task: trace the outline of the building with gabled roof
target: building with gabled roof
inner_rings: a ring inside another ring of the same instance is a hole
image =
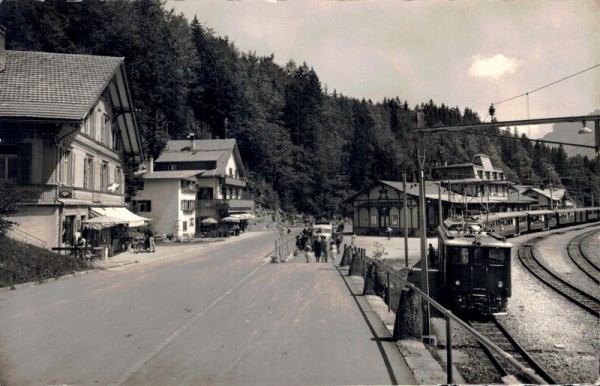
[[[157,231],[177,239],[183,239],[199,235],[210,228],[201,225],[212,220],[218,224],[225,217],[238,217],[239,223],[221,223],[219,227],[226,231],[234,224],[243,229],[247,220],[251,218],[254,207],[253,197],[244,192],[247,177],[235,139],[195,140],[192,135],[191,140],[176,140],[168,141],[166,148],[155,161],[149,160],[147,172],[144,176],[144,188],[138,191],[134,203],[136,210],[140,215],[153,219]]]
[[[114,213],[128,213],[124,224],[134,218],[125,208],[123,171],[126,158],[136,162],[143,162],[142,144],[135,117],[124,65],[124,58],[99,56],[4,50],[4,31],[3,27],[0,31],[0,126],[0,179],[14,181],[22,197],[21,210],[10,219],[18,223],[12,234],[16,237],[21,234],[47,248],[74,245],[76,237],[82,233],[89,219],[106,208],[119,208]],[[120,249],[119,238],[112,238],[112,231],[108,225],[99,235],[96,242],[107,244],[114,250]],[[102,228],[101,221],[95,225]]]
[[[528,197],[535,201],[532,209],[555,209],[563,207],[563,202],[565,197],[566,189],[562,188],[544,189],[530,187],[525,189],[521,193],[522,196]],[[568,204],[573,205],[569,202]]]
[[[433,233],[439,224],[440,212],[443,219],[459,214],[486,213],[495,213],[509,211],[529,210],[537,201],[515,188],[512,183],[506,180],[502,171],[493,167],[488,156],[478,154],[473,163],[461,164],[434,168],[432,173],[438,180],[425,182],[426,211],[428,232]],[[353,215],[353,228],[357,234],[383,234],[388,227],[392,228],[392,234],[403,234],[405,227],[404,217],[406,212],[406,223],[409,233],[416,234],[419,226],[418,216],[419,186],[417,182],[408,182],[405,188],[402,182],[381,180],[345,200]]]

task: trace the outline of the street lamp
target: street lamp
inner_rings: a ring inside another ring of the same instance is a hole
[[[583,120],[582,123],[582,127],[578,132],[578,134],[591,134],[592,132],[592,130],[586,126],[586,120]]]
[[[594,130],[593,130],[586,126],[586,120],[582,120],[582,127],[578,132],[578,134],[594,134],[595,146],[595,151],[597,155],[600,154],[600,119],[596,118],[594,120]]]

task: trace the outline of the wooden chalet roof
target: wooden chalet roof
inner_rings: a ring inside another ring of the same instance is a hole
[[[0,73],[0,117],[8,117],[50,119],[70,121],[80,121],[84,119],[88,112],[95,103],[123,62],[123,58],[100,56],[60,54],[56,53],[21,51],[6,51],[6,70]]]
[[[76,125],[81,124],[99,99],[103,92],[108,91],[115,115],[115,120],[122,134],[124,151],[140,163],[144,159],[142,145],[126,75],[123,57],[66,54],[42,52],[10,50],[6,52],[6,69],[0,73],[0,120],[29,120],[62,122]]]
[[[194,151],[192,149],[190,140],[174,140],[168,141],[167,146],[155,162],[157,163],[180,163],[204,161],[215,161],[217,167],[213,170],[204,172],[200,177],[225,176],[227,163],[232,154],[237,162],[239,171],[241,176],[245,178],[245,173],[235,138],[233,139],[212,139],[210,140],[194,140]]]

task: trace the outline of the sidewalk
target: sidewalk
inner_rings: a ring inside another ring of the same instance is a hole
[[[401,259],[403,262],[405,258],[404,237],[392,237],[389,241],[387,237],[375,236],[357,236],[355,247],[365,249],[367,256],[372,257],[377,248],[378,243],[382,247],[387,255],[382,256],[382,259]],[[420,238],[410,237],[408,239],[408,255],[409,267],[420,261]],[[431,243],[437,251],[438,240],[436,236],[435,238],[427,238],[427,248]],[[350,244],[352,235],[344,234],[344,242]]]
[[[144,252],[136,253],[133,251],[128,251],[122,252],[112,257],[109,257],[104,260],[94,260],[92,264],[93,268],[102,269],[107,269],[124,266],[132,264],[155,262],[167,258],[179,256],[191,250],[203,249],[228,243],[232,243],[257,236],[266,231],[251,231],[242,233],[238,236],[233,236],[225,238],[195,238],[189,241],[179,242],[166,242],[156,243],[156,252]]]

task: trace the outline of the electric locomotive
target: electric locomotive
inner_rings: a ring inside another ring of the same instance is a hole
[[[443,291],[440,295],[443,302],[457,313],[483,315],[506,311],[507,301],[511,294],[511,253],[512,245],[502,236],[492,232],[485,231],[481,221],[474,219],[450,219],[445,220],[438,230],[438,256],[439,278],[442,282]]]

